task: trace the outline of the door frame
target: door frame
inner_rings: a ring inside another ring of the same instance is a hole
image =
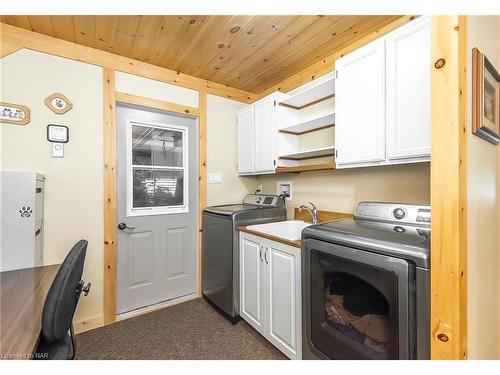
[[[199,90],[198,108],[120,92],[116,92],[115,70],[110,68],[103,68],[103,81],[104,127],[103,131],[104,143],[104,247],[103,317],[104,324],[110,324],[116,321],[116,206],[116,108],[117,103],[130,104],[198,117],[199,135],[199,184],[198,199],[199,203],[198,222],[198,266],[197,295],[201,295],[201,263],[202,251],[201,230],[202,210],[206,207],[207,199],[207,173],[206,169],[207,131],[207,91]]]

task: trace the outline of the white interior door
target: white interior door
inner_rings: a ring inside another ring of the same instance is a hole
[[[119,224],[117,230],[117,314],[123,313],[194,293],[197,287],[198,207],[198,137],[197,120],[191,117],[153,110],[128,106],[117,106],[117,220]]]
[[[376,40],[336,61],[335,65],[338,75],[336,82],[335,104],[336,110],[335,140],[337,153],[336,162],[338,166],[361,163],[372,163],[385,160],[385,91],[384,40]]]
[[[425,17],[416,20],[390,33],[386,38],[387,104],[387,113],[388,159],[396,159],[426,156],[430,155],[431,89],[431,17]]]
[[[247,173],[252,173],[254,170],[254,110],[253,106],[249,106],[238,112],[238,120],[237,124],[238,128],[238,173],[244,174]]]

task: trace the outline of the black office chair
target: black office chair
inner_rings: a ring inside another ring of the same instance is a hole
[[[85,240],[80,240],[72,248],[64,260],[58,271],[46,297],[42,315],[42,329],[41,338],[35,354],[35,359],[48,359],[52,360],[65,359],[73,359],[75,354],[75,347],[73,335],[73,327],[72,322],[75,310],[81,293],[88,294],[91,284],[86,284],[81,280],[83,271],[84,263],[88,242]]]

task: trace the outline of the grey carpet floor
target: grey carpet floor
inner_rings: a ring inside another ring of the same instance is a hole
[[[218,359],[231,360],[270,360],[287,359],[284,355],[244,321],[233,325],[212,308],[207,302],[199,298],[194,300],[169,307],[79,334],[75,336],[76,348],[76,359],[125,359],[138,360],[142,359],[201,360],[214,360]]]

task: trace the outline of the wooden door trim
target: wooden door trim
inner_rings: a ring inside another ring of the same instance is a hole
[[[104,126],[103,139],[104,147],[104,261],[103,304],[104,324],[108,324],[113,323],[116,319],[116,113],[115,80],[115,71],[105,67],[103,70]]]
[[[116,101],[122,103],[135,105],[167,111],[182,114],[184,115],[199,116],[199,108],[188,106],[182,105],[175,103],[135,95],[122,92],[116,92]]]
[[[467,16],[432,16],[432,64],[431,83],[432,89],[431,100],[432,104],[431,157],[431,198],[432,214],[431,263],[431,359],[439,359],[454,360],[467,358],[467,134],[467,81],[466,77],[467,55]]]
[[[199,91],[199,107],[197,108],[124,93],[116,92],[115,83],[115,71],[105,67],[103,78],[104,86],[104,213],[104,293],[103,306],[104,324],[110,324],[116,321],[116,177],[116,103],[118,102],[143,106],[198,117],[199,135],[199,207],[198,220],[199,230],[197,284],[196,294],[201,296],[201,290],[202,224],[202,211],[207,205],[207,172],[206,168],[207,132],[207,91]]]

